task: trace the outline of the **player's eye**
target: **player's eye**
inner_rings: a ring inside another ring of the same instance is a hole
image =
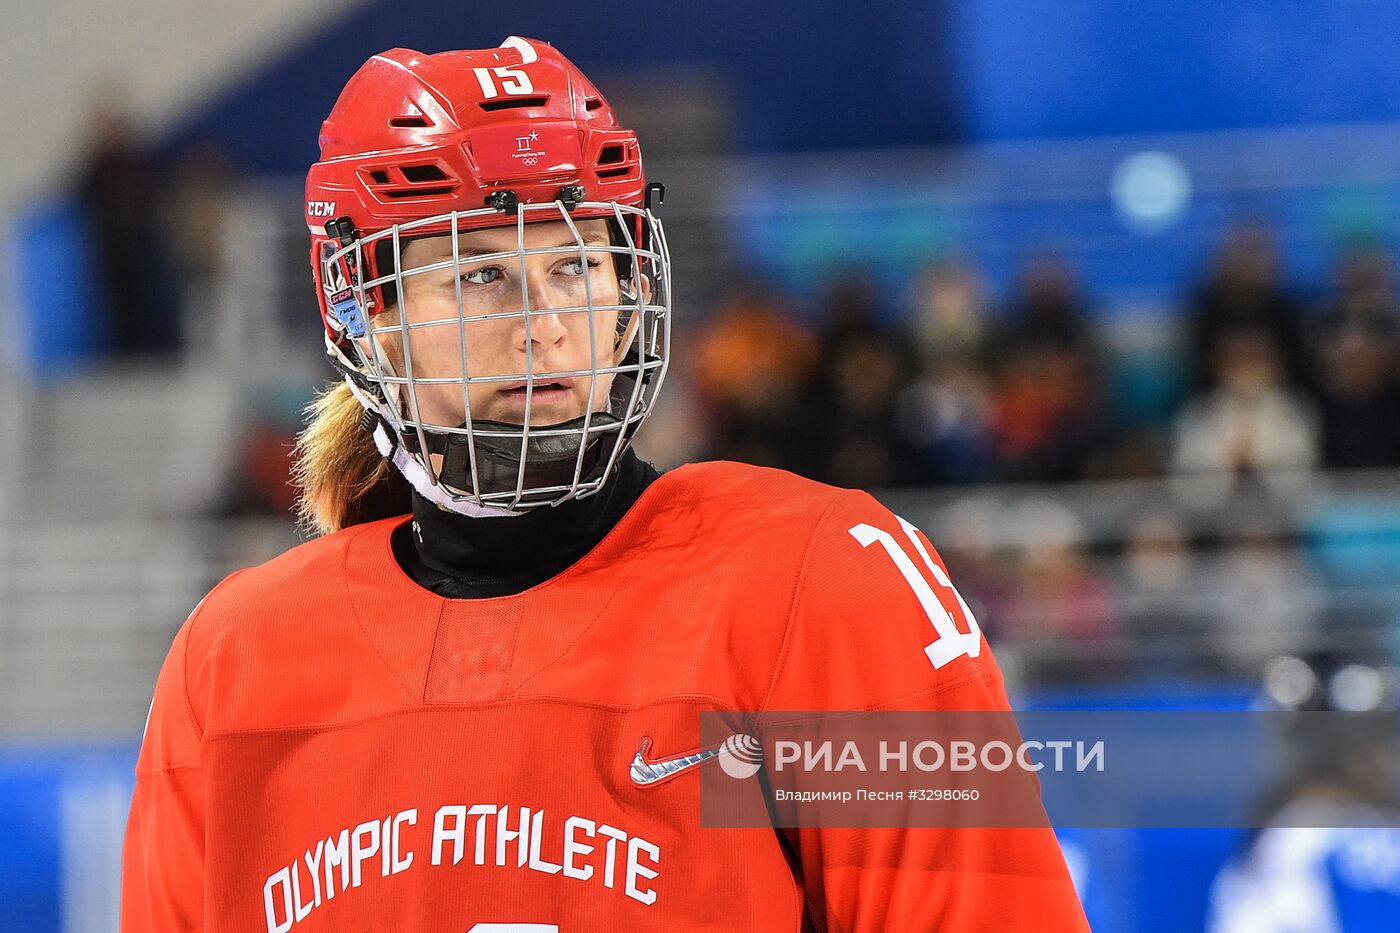
[[[559,269],[559,273],[569,276],[581,276],[584,274],[583,269],[583,262],[577,258],[573,258],[567,260],[560,264]],[[586,261],[589,268],[595,268],[600,264],[601,260],[591,257]]]
[[[498,281],[504,274],[504,270],[498,266],[491,266],[462,272],[461,278],[463,282],[476,285],[487,285]]]

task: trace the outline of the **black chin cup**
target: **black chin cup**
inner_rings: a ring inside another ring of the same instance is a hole
[[[573,486],[576,469],[580,484],[587,484],[600,477],[623,426],[619,418],[605,412],[595,412],[589,422],[589,432],[586,441],[583,432],[585,418],[581,417],[558,424],[541,426],[540,430],[567,430],[571,433],[541,436],[533,433],[521,443],[521,425],[489,421],[473,421],[473,437],[462,434],[432,434],[428,439],[434,451],[443,457],[439,475],[442,482],[465,492],[473,491],[471,451],[473,439],[475,447],[477,487],[482,495],[514,492],[519,485],[525,501],[529,501],[531,490]],[[560,494],[557,490],[546,497],[555,498]],[[579,455],[581,444],[584,448],[581,465]],[[523,477],[521,468],[522,452],[524,456]]]

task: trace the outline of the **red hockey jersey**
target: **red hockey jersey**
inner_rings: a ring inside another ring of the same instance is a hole
[[[926,543],[868,495],[816,484],[779,471],[726,463],[683,466],[659,478],[599,545],[566,572],[518,595],[478,600],[443,599],[410,581],[391,554],[390,534],[406,517],[362,525],[301,545],[269,563],[233,574],[211,592],[179,631],[161,673],[140,757],[124,857],[122,926],[126,933],[289,931],[432,931],[436,933],[578,933],[582,931],[1059,931],[1088,929],[1050,829],[725,829],[701,827],[695,769],[649,786],[633,781],[629,769],[644,737],[654,758],[667,759],[697,750],[702,710],[1006,709],[1000,673],[941,570],[919,561]],[[918,571],[959,630],[936,629],[908,573]]]

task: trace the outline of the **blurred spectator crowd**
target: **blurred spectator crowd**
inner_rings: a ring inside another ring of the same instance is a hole
[[[1105,344],[1097,317],[1069,262],[1053,254],[1038,255],[1027,261],[1014,296],[993,304],[975,268],[954,258],[930,263],[903,300],[889,308],[870,283],[855,275],[836,280],[816,309],[800,309],[778,292],[750,282],[720,302],[694,343],[691,373],[707,424],[708,454],[787,468],[836,485],[876,488],[1163,477],[1210,477],[1213,484],[1198,495],[1223,495],[1237,482],[1253,482],[1283,492],[1313,469],[1400,466],[1400,311],[1390,254],[1378,244],[1356,243],[1338,261],[1333,285],[1321,296],[1296,296],[1286,287],[1267,227],[1245,224],[1229,234],[1183,310],[1179,383],[1170,412],[1141,413],[1122,403],[1125,378]]]

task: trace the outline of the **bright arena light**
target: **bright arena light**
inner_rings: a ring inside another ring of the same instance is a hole
[[[1188,206],[1192,191],[1190,172],[1180,158],[1168,153],[1157,151],[1146,151],[1133,154],[1124,159],[1115,170],[1110,185],[1111,197],[1115,211],[1126,226],[1138,233],[1148,235],[1162,232],[1178,222]]]
[[[1266,692],[1271,699],[1285,709],[1293,709],[1302,705],[1316,690],[1318,683],[1315,673],[1307,663],[1296,657],[1290,656],[1283,656],[1271,660],[1266,666],[1264,672],[1264,684]]]
[[[1329,688],[1332,704],[1338,709],[1353,712],[1365,712],[1379,708],[1384,698],[1385,682],[1381,673],[1372,667],[1358,664],[1349,664],[1337,671],[1330,680]]]

